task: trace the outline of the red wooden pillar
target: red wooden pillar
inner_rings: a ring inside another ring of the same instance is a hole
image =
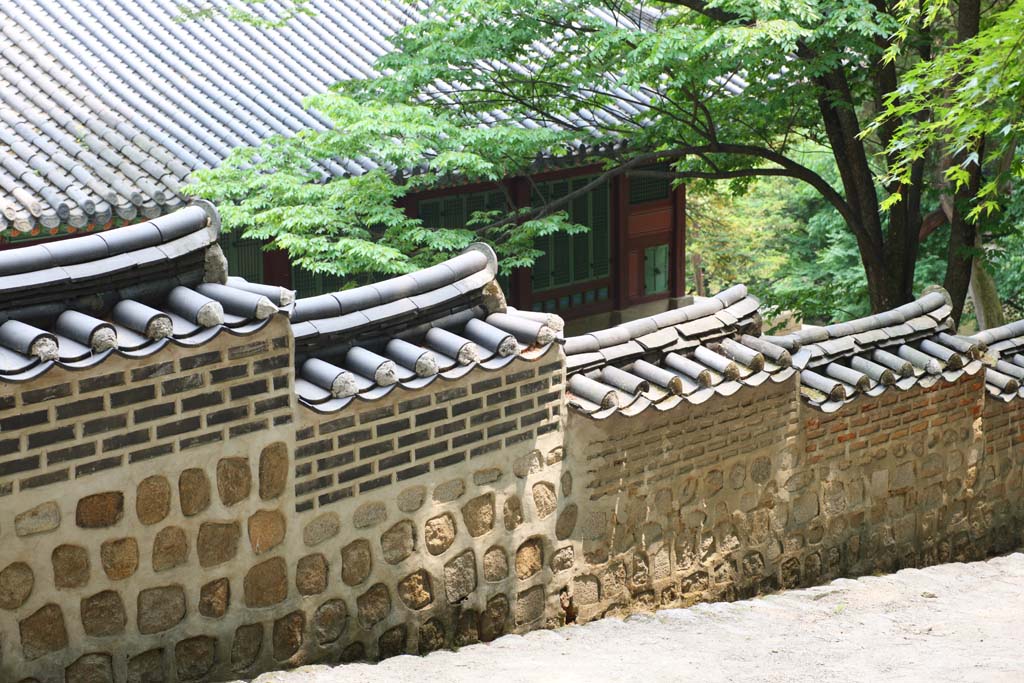
[[[628,237],[627,233],[629,212],[629,178],[623,175],[613,177],[611,184],[611,260],[612,286],[614,310],[619,311],[629,306],[629,280]]]
[[[275,285],[286,288],[291,288],[292,284],[291,271],[291,265],[286,251],[282,250],[263,251],[263,280],[265,284]]]
[[[517,268],[512,271],[510,278],[510,292],[507,293],[510,304],[523,310],[530,310],[532,306],[532,270],[528,268]],[[505,180],[506,187],[516,208],[530,206],[530,188],[526,179],[521,177]]]
[[[686,251],[685,247],[686,235],[685,200],[685,186],[681,185],[672,191],[672,217],[669,261],[670,265],[670,297],[677,298],[685,296],[686,282]]]

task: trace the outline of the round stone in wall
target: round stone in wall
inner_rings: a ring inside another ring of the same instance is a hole
[[[124,632],[127,620],[123,603],[120,594],[111,590],[106,590],[81,600],[80,611],[83,629],[88,636],[100,637],[118,635]]]
[[[64,649],[68,643],[67,634],[61,608],[55,604],[47,604],[42,607],[32,614],[19,622],[20,637],[23,655],[26,660],[34,660],[44,655]]]
[[[124,498],[123,493],[117,491],[94,494],[79,500],[76,509],[76,524],[82,528],[105,528],[116,524],[123,518]]]
[[[540,537],[534,537],[521,544],[516,553],[515,564],[516,574],[519,579],[526,579],[537,573],[543,566],[544,561],[543,554],[543,545]]]
[[[287,445],[283,442],[276,442],[268,445],[261,452],[259,463],[259,495],[262,500],[269,500],[279,497],[284,491],[287,483],[289,467]]]
[[[263,625],[259,623],[239,626],[235,632],[231,650],[231,666],[233,671],[238,672],[244,671],[255,663],[262,649],[263,631]]]
[[[453,645],[457,647],[461,647],[479,642],[479,613],[474,609],[463,609],[458,616],[453,639]]]
[[[550,482],[538,482],[533,485],[532,490],[532,494],[538,518],[543,519],[555,512],[557,505],[557,500],[554,487]]]
[[[136,513],[140,522],[145,525],[150,525],[158,523],[165,519],[169,513],[171,497],[171,486],[165,477],[158,475],[153,475],[140,482],[137,488],[136,507]]]
[[[428,606],[433,600],[430,576],[425,570],[421,569],[407,576],[398,583],[398,594],[402,601],[411,609],[417,610]]]
[[[186,563],[188,559],[188,542],[184,530],[179,527],[171,526],[160,530],[155,537],[152,552],[152,567],[155,572],[165,571],[177,567]]]
[[[226,506],[231,506],[247,498],[251,488],[251,473],[247,459],[240,457],[223,458],[217,464],[217,490],[222,503]]]
[[[101,545],[100,554],[101,562],[104,572],[110,580],[116,581],[131,577],[138,568],[139,558],[138,545],[136,539],[130,537],[105,541]]]
[[[508,598],[504,595],[499,594],[489,599],[480,619],[480,639],[484,642],[490,642],[505,633],[505,627],[510,611]]]
[[[370,573],[372,566],[372,556],[369,542],[365,539],[358,539],[343,547],[341,552],[342,560],[342,566],[341,573],[343,582],[347,585],[354,586],[359,584],[366,580]]]
[[[475,556],[473,550],[467,550],[444,565],[444,578],[445,590],[448,602],[453,604],[457,603],[474,591],[476,587],[476,571]]]
[[[431,618],[422,625],[419,630],[419,637],[418,650],[420,655],[425,655],[431,652],[439,650],[445,647],[445,628],[443,623],[439,619]]]
[[[305,556],[298,561],[296,571],[296,587],[301,595],[314,595],[322,593],[327,589],[329,570],[328,563],[324,555],[318,553]]]
[[[569,545],[559,549],[554,552],[551,558],[550,567],[553,572],[557,573],[571,569],[574,563],[574,551],[573,546]]]
[[[211,567],[231,560],[236,556],[241,533],[240,524],[235,521],[230,522],[204,522],[200,527],[197,539],[197,553],[201,567]]]
[[[407,513],[416,512],[423,504],[426,497],[426,487],[422,485],[417,485],[406,488],[397,495],[397,505],[400,511]]]
[[[66,668],[64,679],[65,683],[113,683],[114,679],[112,660],[111,654],[105,653],[90,653],[82,656]]]
[[[525,591],[519,593],[516,600],[515,613],[515,620],[517,625],[523,625],[534,621],[543,616],[545,605],[545,595],[543,586],[536,586]]]
[[[438,503],[444,503],[453,501],[462,496],[465,492],[465,482],[461,479],[454,479],[437,485],[434,490],[433,497],[434,501]]]
[[[358,617],[361,625],[365,628],[369,629],[386,617],[391,612],[391,604],[389,591],[384,584],[378,583],[357,598]]]
[[[578,509],[577,504],[573,503],[566,506],[558,516],[555,528],[555,532],[557,540],[564,540],[569,538],[575,528],[578,514]]]
[[[374,501],[359,506],[353,513],[353,524],[355,528],[359,529],[371,527],[385,520],[387,516],[387,510],[385,504],[379,501]]]
[[[378,658],[382,660],[406,653],[407,629],[406,624],[400,624],[384,632],[378,639]]]
[[[345,663],[351,663],[366,660],[366,654],[365,647],[362,642],[356,641],[346,646],[342,651],[340,658],[340,662]]]
[[[163,658],[163,648],[159,648],[146,651],[130,658],[127,665],[128,683],[161,683],[165,680]]]
[[[337,641],[347,626],[348,613],[345,602],[340,599],[332,599],[322,604],[316,611],[313,618],[313,631],[319,644],[324,645]]]
[[[454,518],[450,514],[446,513],[430,519],[426,522],[424,539],[427,548],[431,555],[439,555],[446,551],[454,542],[456,531]]]
[[[277,604],[285,600],[288,593],[288,574],[287,565],[284,559],[280,557],[275,557],[256,565],[249,570],[245,577],[243,585],[245,604],[249,607],[265,607]]]
[[[472,499],[465,504],[462,509],[463,518],[467,531],[474,537],[482,536],[493,528],[495,513],[495,498],[493,493],[488,493]]]
[[[253,552],[257,554],[265,553],[279,545],[284,539],[286,531],[286,522],[284,517],[278,510],[259,510],[248,519],[248,535]]]
[[[54,585],[58,588],[77,588],[85,585],[89,581],[90,567],[88,553],[84,547],[66,544],[57,546],[53,551],[51,555],[54,577]]]
[[[565,471],[561,476],[560,481],[562,497],[567,497],[571,495],[572,491],[572,485],[573,481],[571,472]]]
[[[415,528],[411,520],[402,520],[391,527],[382,534],[380,539],[384,560],[389,564],[397,564],[409,557],[415,550]]]
[[[13,610],[21,607],[31,594],[34,584],[34,574],[29,566],[23,562],[15,562],[6,566],[0,573],[0,609]]]
[[[308,546],[313,547],[337,535],[340,531],[341,524],[339,515],[334,512],[329,512],[318,516],[305,525],[303,532],[303,542]]]
[[[217,642],[215,638],[207,636],[199,636],[183,640],[176,644],[174,650],[176,670],[179,682],[187,682],[205,680],[212,670],[215,663]]]
[[[220,578],[203,585],[200,591],[199,611],[202,616],[215,619],[221,618],[226,613],[230,603],[230,581],[226,578]]]
[[[506,500],[503,506],[503,517],[504,525],[507,531],[512,531],[522,524],[524,520],[521,501],[519,497],[515,495],[511,495]]]
[[[210,505],[211,488],[209,479],[204,470],[197,468],[185,469],[180,475],[178,485],[181,510],[185,516],[193,516],[202,512]]]
[[[303,634],[305,627],[305,614],[300,611],[295,611],[274,621],[272,636],[274,660],[284,661],[294,656],[299,650],[302,644]]]
[[[508,574],[508,560],[506,552],[501,546],[494,546],[485,552],[483,558],[483,574],[486,581],[493,582],[499,581],[505,578]]]
[[[169,629],[179,623],[184,619],[186,611],[186,600],[184,590],[179,584],[152,588],[141,590],[137,600],[137,617],[139,633],[148,634],[158,633]]]
[[[50,501],[38,505],[16,516],[14,522],[16,536],[23,537],[47,532],[58,528],[61,521],[61,516],[59,508],[56,502]]]

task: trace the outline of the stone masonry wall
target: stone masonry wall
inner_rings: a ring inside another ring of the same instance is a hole
[[[589,494],[578,535],[583,562],[573,579],[573,592],[583,618],[711,600],[740,598],[779,588],[818,584],[832,578],[978,558],[1021,544],[1024,503],[1019,404],[986,404],[981,375],[907,391],[889,390],[877,399],[862,398],[827,416],[807,406],[798,397],[796,380],[710,400],[705,406],[660,414],[650,409],[633,418],[616,415],[600,422],[569,415],[566,461],[572,463],[575,481]],[[982,436],[987,422],[997,428],[986,442]]]
[[[565,408],[564,357],[558,348],[413,390],[401,388],[326,415],[296,404],[291,333],[283,315],[245,336],[224,333],[196,349],[169,344],[146,358],[110,357],[93,369],[52,369],[34,380],[0,387],[0,680],[29,683],[177,682],[237,679],[304,663],[350,661],[433,651],[563,623],[562,590],[570,592],[579,620],[706,600],[731,599],[838,577],[985,556],[1020,544],[1024,504],[1024,401],[998,402],[987,397],[980,375],[853,401],[834,414],[823,414],[801,401],[796,377],[673,409],[595,420]]]

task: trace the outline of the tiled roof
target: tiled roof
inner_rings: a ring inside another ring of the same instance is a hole
[[[987,390],[991,395],[1007,401],[1017,397],[1024,397],[1024,321],[1019,320],[1002,326],[977,333],[970,338],[985,352],[982,359],[986,366],[985,372]]]
[[[292,291],[228,276],[224,258],[217,243],[219,220],[212,205],[201,201],[172,214],[117,230],[0,252],[0,381],[26,381],[56,365],[82,368],[100,363],[113,353],[143,358],[171,343],[197,347],[223,331],[242,335],[260,329],[273,314],[288,315],[296,342],[297,390],[301,402],[321,412],[341,409],[356,397],[372,400],[400,387],[417,389],[435,380],[459,378],[475,368],[498,369],[519,357],[531,359],[544,355],[563,329],[560,317],[508,309],[495,278],[498,260],[489,246],[474,243],[463,253],[438,265],[371,285],[294,301]]]
[[[685,401],[697,404],[718,393],[727,395],[768,380],[782,381],[799,371],[800,390],[808,404],[830,413],[860,395],[876,396],[892,386],[904,390],[916,385],[930,386],[942,379],[949,381],[980,371],[983,343],[953,334],[948,297],[944,291],[931,291],[915,301],[877,315],[823,327],[809,327],[781,337],[761,336],[758,302],[740,285],[694,304],[590,334],[565,339],[571,404],[578,410],[600,418],[618,411],[631,416],[652,405],[663,411]],[[1004,393],[1019,390],[1014,378],[1024,378],[1024,354],[1016,370],[1004,363],[988,370],[990,389],[994,380]],[[1002,340],[1024,332],[1024,327],[1002,333]],[[1024,345],[1024,336],[1015,340]]]
[[[263,29],[220,17],[180,22],[176,0],[20,0],[0,4],[0,232],[45,234],[67,225],[72,230],[105,225],[110,219],[152,218],[183,206],[181,190],[192,170],[216,166],[236,146],[256,144],[270,135],[326,126],[323,117],[302,107],[303,98],[342,80],[372,75],[376,59],[390,49],[387,37],[416,18],[416,6],[403,0],[309,0],[314,16],[297,15],[283,28]],[[366,159],[325,166],[333,174],[360,173],[373,165]],[[245,7],[268,18],[278,5],[271,0]],[[591,117],[613,121],[611,114],[599,110]],[[623,102],[629,116],[641,110]],[[740,87],[728,82],[723,88],[734,92]],[[592,122],[582,118],[573,123],[584,126]]]

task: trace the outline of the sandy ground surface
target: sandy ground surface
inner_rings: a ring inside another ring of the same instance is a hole
[[[500,638],[489,645],[474,645],[455,652],[437,652],[425,657],[401,656],[376,665],[318,666],[261,675],[257,683],[337,683],[355,681],[445,682],[454,681],[643,681],[922,681],[1024,681],[1024,554],[1017,553],[983,562],[945,565],[919,570],[905,570],[889,576],[837,580],[827,585],[738,602],[704,605],[630,617],[625,620],[606,619],[579,626]]]

